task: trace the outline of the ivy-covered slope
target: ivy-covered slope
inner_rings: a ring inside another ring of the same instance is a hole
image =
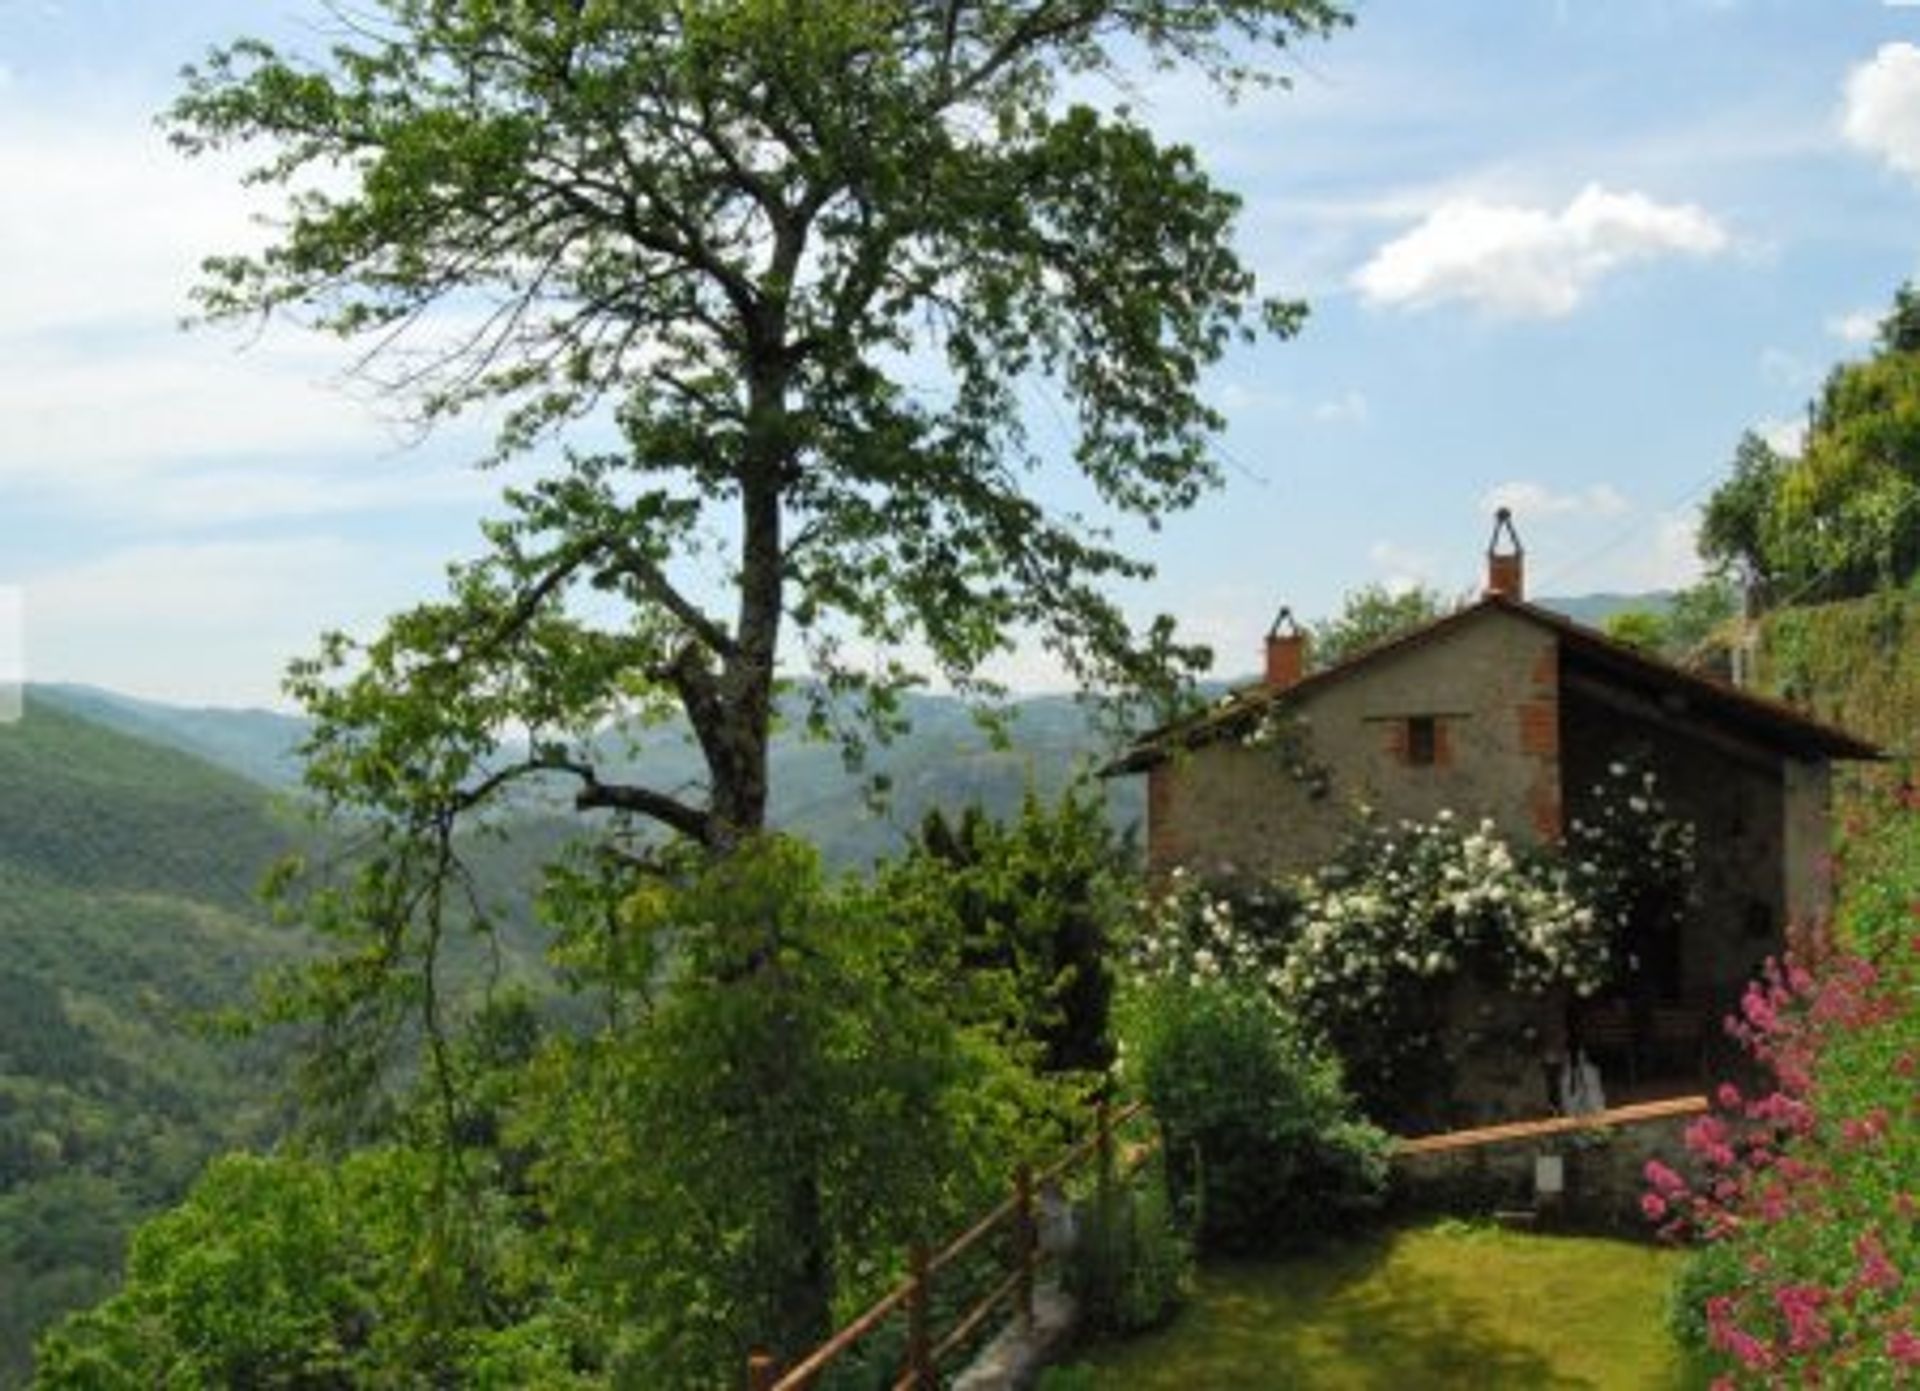
[[[1920,754],[1920,590],[1911,587],[1823,605],[1783,609],[1767,616],[1759,628],[1758,675],[1761,689],[1814,711],[1821,717],[1877,743],[1896,758]]]

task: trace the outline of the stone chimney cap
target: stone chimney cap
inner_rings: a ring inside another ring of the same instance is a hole
[[[1487,554],[1491,556],[1497,554],[1503,531],[1511,544],[1513,554],[1519,555],[1525,552],[1513,523],[1511,508],[1501,506],[1496,510],[1493,530],[1488,545]]]
[[[1518,602],[1525,598],[1524,549],[1513,523],[1511,510],[1503,506],[1497,510],[1486,554],[1487,572],[1486,594]],[[1501,550],[1503,534],[1510,547],[1506,551]]]

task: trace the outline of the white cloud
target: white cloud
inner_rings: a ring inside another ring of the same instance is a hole
[[[249,221],[251,205],[231,160],[187,161],[170,149],[147,115],[107,109],[42,113],[21,104],[10,107],[0,137],[0,187],[32,190],[32,198],[13,198],[0,216],[0,304],[6,305],[5,328],[11,335],[138,319],[166,324],[188,310],[187,293],[203,256],[258,244],[261,234]]]
[[[1519,523],[1531,518],[1560,517],[1588,517],[1603,518],[1621,515],[1629,509],[1628,501],[1611,484],[1597,484],[1575,491],[1557,492],[1539,482],[1517,480],[1496,484],[1484,494],[1480,504],[1483,511],[1490,512],[1502,506],[1510,509]]]
[[[1878,333],[1879,315],[1875,310],[1861,309],[1828,318],[1825,326],[1829,334],[1846,343],[1860,345],[1872,342]]]
[[[325,381],[325,358],[272,353],[242,354],[207,336],[135,335],[83,349],[50,347],[45,343],[5,343],[10,369],[0,377],[0,478],[62,475],[79,468],[112,470],[184,459],[255,457],[263,453],[372,453],[392,449],[396,438],[368,410]]]
[[[1369,417],[1370,409],[1367,397],[1357,389],[1349,389],[1339,396],[1322,401],[1315,405],[1312,411],[1313,420],[1327,424],[1363,424]]]
[[[1777,453],[1796,457],[1804,445],[1806,433],[1806,420],[1800,417],[1763,419],[1755,425],[1754,430],[1767,445]]]
[[[1871,59],[1850,70],[1845,83],[1841,119],[1842,134],[1850,143],[1881,158],[1891,168],[1920,180],[1920,48],[1908,42],[1893,42],[1882,45]]]
[[[1241,413],[1288,408],[1293,402],[1287,393],[1267,390],[1259,386],[1231,380],[1220,387],[1216,399],[1218,407],[1227,412]]]
[[[1430,558],[1423,553],[1385,540],[1377,540],[1368,547],[1368,560],[1383,575],[1380,581],[1391,594],[1405,593],[1431,582],[1433,568]]]
[[[1575,310],[1595,281],[1629,262],[1676,254],[1710,256],[1728,248],[1730,236],[1707,212],[1692,204],[1661,204],[1638,192],[1617,193],[1591,183],[1561,210],[1486,202],[1474,197],[1454,198],[1433,209],[1417,227],[1379,249],[1350,281],[1374,305],[1419,309],[1458,300],[1497,314],[1519,317],[1556,317]]]

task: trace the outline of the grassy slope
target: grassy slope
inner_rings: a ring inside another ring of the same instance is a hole
[[[1679,1388],[1690,1384],[1665,1333],[1661,1308],[1677,1256],[1669,1251],[1591,1238],[1534,1236],[1444,1224],[1348,1244],[1318,1258],[1213,1268],[1202,1275],[1198,1296],[1168,1329],[1088,1354],[1094,1386],[1141,1391],[1191,1391],[1203,1387],[1290,1388],[1604,1388]]]

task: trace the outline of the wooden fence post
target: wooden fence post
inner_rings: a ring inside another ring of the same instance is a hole
[[[747,1371],[747,1383],[748,1391],[771,1391],[777,1379],[777,1364],[772,1356],[764,1352],[756,1351],[749,1356]]]
[[[938,1391],[932,1355],[930,1274],[928,1252],[924,1243],[916,1241],[910,1251],[911,1287],[908,1300],[908,1328],[907,1371],[914,1391]]]
[[[1015,1182],[1016,1203],[1014,1236],[1017,1278],[1016,1289],[1016,1306],[1022,1329],[1030,1332],[1033,1326],[1035,1287],[1036,1238],[1032,1172],[1030,1165],[1023,1163],[1016,1169]]]
[[[1103,1096],[1096,1102],[1097,1201],[1100,1218],[1104,1222],[1111,1202],[1115,1168],[1115,1147],[1110,1102]]]

